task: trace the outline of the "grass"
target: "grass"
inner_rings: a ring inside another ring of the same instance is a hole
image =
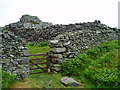
[[[46,73],[41,73],[43,74],[31,75],[30,80],[34,82],[35,83],[34,87],[35,88],[37,88],[35,85],[40,86],[42,88],[75,88],[73,87],[67,87],[62,84],[61,85],[60,79],[64,77],[65,76],[63,76],[59,73],[56,74],[52,73],[50,74]],[[82,86],[83,85],[76,87],[77,88],[81,88]]]
[[[3,32],[8,32],[10,30],[6,27],[4,27]]]
[[[62,87],[62,88],[66,86],[64,86],[60,83],[60,79],[64,76],[61,76],[61,74],[52,74],[44,73],[40,73],[42,74],[32,75],[31,74],[30,79],[32,82],[33,80],[36,85],[41,87],[42,88],[58,88]],[[37,88],[35,85],[34,88]],[[38,79],[39,79],[39,80],[38,81]]]
[[[32,84],[34,83],[30,82],[30,79],[29,78],[25,78],[24,80],[17,82],[10,87],[11,88],[32,88]]]
[[[32,75],[29,77],[21,81],[17,82],[13,85],[12,84],[11,88],[83,88],[83,87],[82,83],[80,86],[74,87],[67,87],[62,84],[61,85],[60,79],[63,77],[65,76],[63,76],[59,73],[56,74],[52,73],[50,74],[46,73],[42,73],[40,74],[36,74]],[[75,76],[74,79],[76,80]]]
[[[27,45],[28,51],[29,49],[30,54],[44,54],[50,51],[50,47],[49,46],[41,47],[40,47],[36,45],[32,45],[34,46]],[[33,59],[42,58],[44,56],[31,56],[28,58]],[[40,60],[38,61],[32,61],[35,63],[43,63],[47,61],[45,60],[40,61],[42,60]],[[40,69],[38,70],[32,70],[31,73],[44,71]],[[38,65],[41,67],[46,67],[46,64],[42,64],[44,65]],[[30,68],[37,68],[35,65],[34,66],[30,66]]]
[[[31,46],[27,45],[27,47],[30,53],[33,54],[38,54],[42,53],[42,54],[50,51],[50,47],[49,46],[41,47],[36,46],[38,45]]]
[[[66,77],[63,74],[59,73],[55,74],[53,73],[47,74],[49,73],[43,73],[30,75],[27,79],[24,79],[24,80],[13,85],[13,87],[17,87],[16,88],[21,86],[22,89],[22,87],[25,88],[95,88],[95,83],[92,81],[91,81],[89,77],[87,78],[85,74],[85,71],[81,69],[81,71],[79,73],[81,74],[77,75],[67,75],[70,77],[74,78],[76,81],[81,82],[81,85],[77,87],[67,87],[62,84],[61,84],[60,80],[62,77]],[[40,47],[36,45],[31,46],[27,45],[27,47],[30,53],[33,54],[39,54],[43,53],[42,54],[50,51],[50,47],[49,46],[41,47]],[[114,60],[112,62],[115,60],[115,62],[119,62],[120,57],[119,57],[120,55],[118,54],[120,54],[118,49],[117,48],[116,53]],[[99,53],[98,53],[99,55],[97,56],[105,55],[106,53],[103,54]],[[32,57],[34,56],[30,57],[30,59],[36,58],[37,57]],[[37,58],[41,58],[39,55]],[[112,66],[108,64],[107,64],[107,66]],[[35,70],[36,72],[40,70]],[[94,54],[93,52],[90,54]],[[93,56],[90,58],[94,58]]]
[[[31,84],[31,87],[34,88],[79,88],[83,87],[82,83],[80,86],[76,87],[67,87],[62,84],[61,84],[60,80],[63,76],[64,77],[61,73],[53,74],[55,73],[49,73],[51,74],[45,73],[42,73],[38,74],[34,74],[29,76],[28,79],[30,80],[29,84]],[[50,47],[49,46],[41,47],[37,46],[39,45],[32,45],[34,46],[28,45],[27,44],[28,51],[29,49],[30,54],[44,54],[50,51]],[[41,58],[41,56],[34,56],[36,57],[32,56],[31,55],[30,59],[39,58]],[[42,70],[35,70],[35,72],[39,72],[38,71],[40,72]],[[32,67],[32,68],[36,68],[34,67],[36,66]],[[74,79],[76,79],[75,77]]]

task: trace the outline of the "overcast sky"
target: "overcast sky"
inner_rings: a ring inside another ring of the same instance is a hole
[[[47,22],[51,22],[54,24],[66,24],[84,22],[92,22],[95,20],[99,20],[103,23],[109,26],[114,27],[118,27],[118,1],[120,1],[120,0],[0,0],[0,26],[3,26],[8,24],[11,23],[19,21],[19,19],[22,15],[27,14],[35,16],[38,16],[40,20]]]

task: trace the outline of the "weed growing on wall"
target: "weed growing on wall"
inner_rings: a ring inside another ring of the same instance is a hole
[[[34,42],[29,42],[28,45],[30,46],[34,46]]]
[[[12,84],[16,82],[16,75],[5,72],[2,72],[2,88],[9,88]]]
[[[43,47],[48,46],[48,43],[43,41],[37,44],[38,47]]]
[[[32,16],[28,14],[24,14],[23,16],[22,14],[22,17],[27,16]]]
[[[9,28],[8,27],[4,27],[3,30],[3,32],[8,32],[9,30]]]

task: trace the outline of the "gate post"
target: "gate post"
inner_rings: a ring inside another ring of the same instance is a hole
[[[49,53],[45,53],[47,54],[47,60],[46,58],[47,65],[46,63],[47,66],[47,70],[49,74],[51,72],[50,67],[50,63],[51,55],[50,57]]]
[[[48,73],[52,72],[52,65],[51,64],[53,63],[51,62],[53,58],[55,58],[57,57],[52,54],[48,53],[46,53],[47,55],[47,63]]]

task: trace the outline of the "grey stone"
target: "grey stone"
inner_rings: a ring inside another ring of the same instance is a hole
[[[64,35],[59,35],[55,38],[58,39],[64,39]]]
[[[23,65],[18,65],[17,68],[19,69],[23,68]]]
[[[24,15],[26,16],[22,16],[20,20],[22,23],[29,23],[27,22],[32,23],[32,22],[35,23],[33,22],[39,23],[42,21],[36,16]]]
[[[70,44],[70,41],[66,42],[62,45],[66,46]]]
[[[62,84],[64,84],[66,86],[76,86],[80,85],[80,83],[76,81],[72,78],[66,77],[65,77],[60,80]]]
[[[63,58],[62,54],[54,54],[55,57],[59,58]]]
[[[42,29],[41,25],[39,24],[34,24],[34,27],[37,29]]]
[[[1,63],[6,63],[8,66],[10,62],[10,60],[6,58],[5,59],[1,59],[0,62]]]
[[[16,57],[14,55],[10,55],[10,57]]]
[[[107,33],[114,33],[116,31],[110,30],[107,30],[103,32]]]
[[[52,48],[51,51],[55,53],[62,53],[66,51],[66,48]]]
[[[13,71],[13,74],[17,75],[18,71]]]
[[[20,24],[23,24],[23,27],[27,29],[40,29],[48,27],[52,25],[52,23],[44,22],[43,22],[36,16],[25,15],[21,17],[20,22],[17,22],[16,25],[17,25],[16,29],[17,27],[22,28],[21,26],[19,27]],[[15,24],[11,25],[11,27],[15,26],[13,25]]]
[[[55,58],[51,60],[51,63],[55,64],[59,64],[63,63],[64,59],[65,58],[60,59],[62,58]]]
[[[52,44],[56,44],[60,41],[56,40],[50,40],[50,43]]]
[[[24,46],[20,46],[17,48],[24,50],[25,47]]]
[[[30,62],[29,61],[28,57],[21,57],[21,62],[22,64],[26,64]]]
[[[13,63],[13,65],[18,65],[18,63],[19,62],[15,61],[11,63]]]
[[[22,48],[22,50],[19,48],[17,47],[21,47],[19,46],[23,47],[22,44],[22,42],[18,42],[23,39],[20,39],[20,38],[16,36],[12,33],[10,31],[8,32],[2,33],[3,38],[2,39],[2,43],[3,45],[1,46],[2,48],[0,52],[2,53],[2,60],[1,58],[0,63],[2,63],[2,70],[6,72],[8,72],[12,74],[14,73],[14,74],[18,76],[16,77],[22,79],[28,76],[29,74],[29,68],[28,70],[29,66],[28,63],[25,62],[29,62],[28,58],[26,57],[27,59],[24,60],[24,63],[20,63],[22,62],[21,56],[20,56],[22,52],[23,54],[24,50],[28,50],[24,48],[26,47]]]
[[[8,33],[10,36],[14,36],[16,34],[12,33],[14,32],[8,31]]]
[[[22,50],[24,55],[26,56],[31,54],[27,51],[29,50]]]
[[[31,24],[29,23],[24,23],[24,28],[32,28]]]
[[[61,71],[61,65],[57,64],[54,64],[53,66],[53,70],[57,71],[57,72]]]
[[[100,34],[102,32],[100,31],[96,31],[97,34]]]
[[[58,59],[56,58],[52,59],[51,59],[50,63],[57,64],[58,63]]]
[[[12,71],[16,69],[16,67],[12,67],[8,70]]]

